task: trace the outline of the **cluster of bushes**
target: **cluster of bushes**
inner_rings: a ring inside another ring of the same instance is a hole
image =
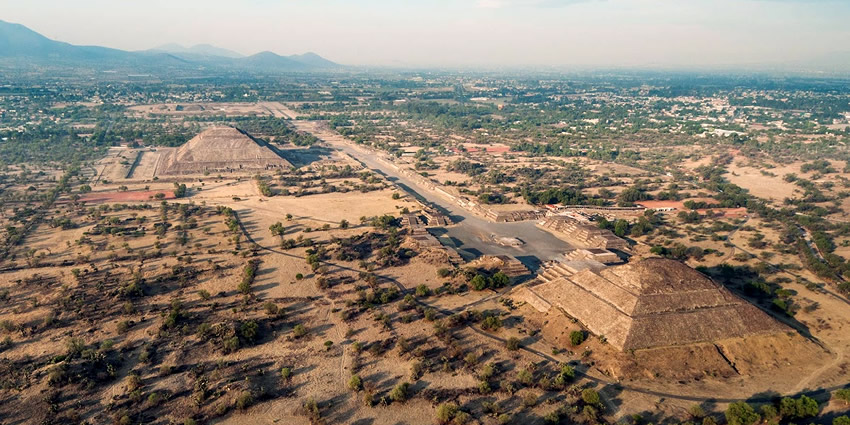
[[[680,243],[676,243],[670,248],[658,245],[654,246],[650,249],[651,253],[662,257],[674,259],[681,261],[684,261],[690,258],[700,260],[705,256],[706,252],[703,248],[696,246],[688,247]]]
[[[452,172],[456,172],[466,174],[470,176],[474,176],[483,173],[486,169],[483,164],[473,162],[461,159],[458,159],[446,165],[446,170]]]
[[[778,404],[771,403],[760,405],[758,413],[753,406],[745,402],[739,402],[731,403],[725,412],[726,421],[730,425],[753,425],[763,421],[770,423],[778,423],[781,421],[786,421],[803,420],[815,417],[819,414],[819,406],[816,400],[803,395],[798,398],[783,397]]]
[[[254,344],[261,336],[261,327],[260,323],[254,320],[247,320],[240,322],[228,322],[211,325],[207,323],[202,323],[196,328],[196,333],[202,341],[213,341],[226,353],[236,352],[242,346]]]
[[[624,190],[618,195],[617,200],[619,206],[634,206],[635,202],[647,200],[651,200],[652,198],[651,194],[648,193],[645,188],[641,186],[635,185]]]
[[[100,344],[88,345],[81,339],[74,337],[65,341],[66,353],[55,357],[51,362],[55,364],[48,372],[48,385],[55,387],[61,387],[70,384],[74,384],[83,389],[90,390],[100,384],[114,380],[122,363],[122,356],[114,349],[112,340],[104,340]]]
[[[623,219],[618,219],[614,221],[610,221],[603,217],[597,221],[597,226],[602,229],[606,229],[611,231],[620,238],[629,235],[633,237],[639,237],[651,233],[656,226],[662,224],[662,218],[651,210],[646,210],[644,215],[639,217],[633,224]]]
[[[255,179],[258,189],[264,197],[271,197],[275,195],[275,194],[268,182],[259,174],[255,176]]]
[[[588,198],[586,195],[582,194],[580,190],[569,187],[563,187],[561,188],[552,188],[538,192],[532,191],[527,188],[522,189],[521,194],[525,201],[533,205],[555,204],[568,205],[597,205],[602,206],[607,203],[602,199],[596,198]]]
[[[247,295],[251,293],[251,286],[256,278],[256,274],[258,270],[260,264],[260,260],[256,259],[249,261],[243,269],[242,279],[238,286],[238,291],[244,295]]]
[[[187,194],[187,186],[184,184],[179,184],[175,182],[174,185],[174,194],[176,198],[182,198],[186,196]]]
[[[720,206],[715,203],[711,203],[703,201],[687,200],[683,202],[683,206],[690,210],[705,209],[716,208]]]
[[[479,291],[487,289],[496,289],[505,287],[510,284],[510,279],[507,275],[500,271],[499,271],[488,277],[482,274],[477,274],[469,280],[469,284],[474,290]]]

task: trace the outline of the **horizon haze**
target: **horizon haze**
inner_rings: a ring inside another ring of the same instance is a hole
[[[38,0],[24,3],[2,0],[3,20],[20,23],[52,39],[79,45],[95,45],[133,51],[147,50],[170,44],[188,46],[207,44],[248,56],[265,50],[284,55],[313,51],[338,63],[355,66],[512,68],[533,67],[571,68],[596,67],[707,69],[748,69],[753,68],[825,70],[832,68],[848,69],[850,32],[845,23],[850,13],[850,3],[830,0],[663,1],[659,0],[431,0],[414,4],[374,0],[353,5],[337,0],[272,2],[264,0],[241,1],[238,7],[223,1],[148,2],[137,4],[89,0],[73,2]]]

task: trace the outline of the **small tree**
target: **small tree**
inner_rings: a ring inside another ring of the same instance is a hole
[[[835,398],[844,402],[844,404],[849,405],[850,405],[850,388],[844,388],[846,389],[842,389],[835,392]]]
[[[787,418],[794,418],[799,419],[817,416],[819,412],[819,404],[813,399],[804,395],[799,398],[795,399],[787,397],[781,399],[779,412],[782,417]]]
[[[582,331],[572,331],[570,334],[570,340],[572,345],[574,346],[578,346],[584,342],[585,340],[585,333]]]
[[[481,323],[481,327],[483,330],[498,331],[502,327],[502,323],[498,316],[490,315],[485,318]]]
[[[582,391],[581,396],[583,401],[588,405],[597,406],[601,406],[601,399],[598,392],[591,388],[587,388]]]
[[[520,342],[518,338],[514,337],[510,337],[506,342],[506,348],[511,351],[515,351],[519,349],[520,345]]]
[[[479,274],[474,277],[470,280],[470,285],[474,290],[479,291],[483,290],[487,288],[487,281],[485,277]]]
[[[496,288],[501,288],[510,285],[510,278],[506,274],[500,271],[494,274],[490,279],[493,287]]]
[[[283,236],[285,233],[285,228],[282,224],[281,222],[276,222],[276,223],[270,226],[269,229],[271,233],[272,236]]]
[[[726,418],[729,425],[753,425],[761,420],[760,414],[756,413],[752,406],[745,402],[736,402],[729,405],[725,413]]]

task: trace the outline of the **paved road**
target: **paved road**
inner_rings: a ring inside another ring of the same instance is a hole
[[[309,121],[295,121],[296,128],[307,131],[331,146],[344,152],[374,171],[381,173],[411,195],[436,207],[449,216],[460,225],[436,229],[431,232],[448,245],[456,248],[462,256],[468,259],[484,254],[491,255],[505,254],[515,256],[533,271],[537,269],[541,261],[552,260],[573,248],[569,243],[536,226],[534,222],[497,223],[486,220],[461,207],[444,195],[420,184],[401,173],[378,154],[347,141],[344,137],[333,131],[321,128],[318,123]],[[494,237],[518,238],[525,243],[517,247],[501,245],[493,241]]]

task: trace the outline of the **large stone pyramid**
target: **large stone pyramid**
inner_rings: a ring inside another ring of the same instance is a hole
[[[193,174],[207,172],[253,171],[288,167],[292,165],[280,156],[263,142],[256,139],[239,129],[227,125],[208,128],[180,147],[163,153],[159,162],[157,174],[168,175]]]
[[[563,277],[529,288],[527,296],[533,299],[532,305],[539,309],[558,308],[582,323],[593,333],[604,336],[610,344],[622,350],[681,345],[759,334],[783,332],[789,330],[755,306],[736,296],[697,271],[680,262],[652,257],[642,261],[600,269],[586,269],[567,277]]]

